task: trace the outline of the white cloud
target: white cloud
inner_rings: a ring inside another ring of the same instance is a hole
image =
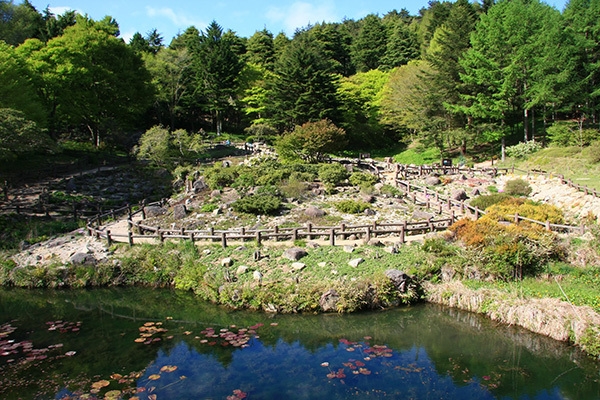
[[[187,28],[193,25],[197,28],[201,29],[208,24],[202,21],[196,20],[183,13],[176,13],[173,9],[169,8],[160,8],[146,7],[146,12],[149,17],[165,18],[169,20],[176,26],[182,28]]]
[[[317,5],[302,1],[298,1],[285,8],[277,7],[273,7],[268,10],[266,16],[270,21],[283,24],[286,33],[290,35],[294,33],[296,29],[308,26],[310,24],[318,23],[323,21],[328,22],[340,20],[336,13],[334,4],[330,1],[323,2],[322,4]]]
[[[73,10],[73,8],[64,6],[60,6],[56,7],[49,7],[49,11],[56,16],[60,16],[64,14],[65,12]],[[79,10],[74,10],[77,14],[85,15],[85,13]]]

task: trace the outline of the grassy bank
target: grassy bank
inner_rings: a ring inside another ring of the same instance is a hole
[[[600,358],[600,315],[589,306],[575,306],[571,303],[554,298],[536,298],[509,291],[489,287],[471,288],[459,281],[434,285],[430,284],[426,285],[426,297],[428,301],[485,315],[494,320],[504,324],[521,326],[534,332],[548,336],[561,341],[568,341],[579,346],[590,355]]]

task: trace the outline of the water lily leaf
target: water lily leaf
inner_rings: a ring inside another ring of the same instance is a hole
[[[118,380],[124,377],[121,374],[115,373],[110,376],[113,379]]]
[[[102,380],[92,383],[92,388],[95,389],[99,389],[110,385],[110,382],[107,380]]]
[[[145,341],[146,339],[142,337],[138,337],[140,338],[136,338],[134,341],[134,342],[139,343],[141,343]]]
[[[178,367],[173,365],[165,365],[159,370],[162,372],[172,372],[176,370],[177,370]]]
[[[148,379],[151,380],[157,380],[162,376],[159,374],[153,374],[151,375],[150,375]]]
[[[67,351],[65,354],[65,355],[71,357],[69,356],[74,356],[76,353],[76,351]]]
[[[121,395],[121,391],[119,390],[113,390],[106,393],[105,394],[105,400],[109,400],[116,399]]]
[[[329,365],[329,363],[328,362],[325,362],[321,363],[321,366],[324,367],[328,367]]]

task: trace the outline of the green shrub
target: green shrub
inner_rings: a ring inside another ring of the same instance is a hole
[[[205,174],[206,183],[210,188],[214,190],[223,188],[232,185],[238,177],[236,169],[232,167],[225,168],[215,165],[214,167],[207,170]]]
[[[344,166],[340,164],[336,163],[330,164],[323,164],[319,167],[318,176],[321,181],[326,185],[339,186],[344,180],[348,178],[348,172]]]
[[[378,179],[374,174],[367,173],[361,172],[355,172],[350,175],[349,180],[352,185],[358,187],[370,187],[377,183]]]
[[[527,196],[531,193],[532,189],[528,182],[522,179],[514,179],[506,182],[504,189],[504,193],[508,195],[517,196]]]
[[[398,188],[388,184],[384,184],[380,189],[380,193],[383,195],[387,195],[391,197],[399,197],[403,195],[403,192],[399,189]]]
[[[370,204],[361,201],[349,200],[343,200],[334,204],[334,207],[339,211],[344,213],[353,214],[358,214],[364,212],[366,209],[370,208]]]
[[[509,157],[513,157],[519,159],[525,158],[525,157],[538,151],[541,149],[541,145],[537,142],[531,141],[523,142],[516,145],[507,147],[506,149],[506,153]]]
[[[219,205],[214,203],[205,203],[207,204],[203,204],[200,210],[200,211],[205,213],[209,213],[213,211],[218,208],[219,208]]]
[[[511,197],[508,193],[494,193],[489,195],[481,195],[471,200],[470,205],[474,207],[478,207],[480,209],[484,210],[491,206],[502,202],[507,199]]]
[[[282,204],[281,200],[281,196],[276,187],[268,186],[259,188],[255,193],[244,197],[232,203],[233,209],[237,212],[259,215],[270,215],[276,213],[280,208]]]

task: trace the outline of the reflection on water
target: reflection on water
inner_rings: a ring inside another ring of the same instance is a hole
[[[476,315],[433,305],[425,305],[351,315],[274,315],[234,311],[199,302],[189,293],[138,288],[64,292],[0,290],[0,344],[4,349],[0,358],[0,398],[106,398],[173,399],[327,399],[366,398],[429,399],[600,399],[599,364],[569,346],[513,327],[500,326]]]

